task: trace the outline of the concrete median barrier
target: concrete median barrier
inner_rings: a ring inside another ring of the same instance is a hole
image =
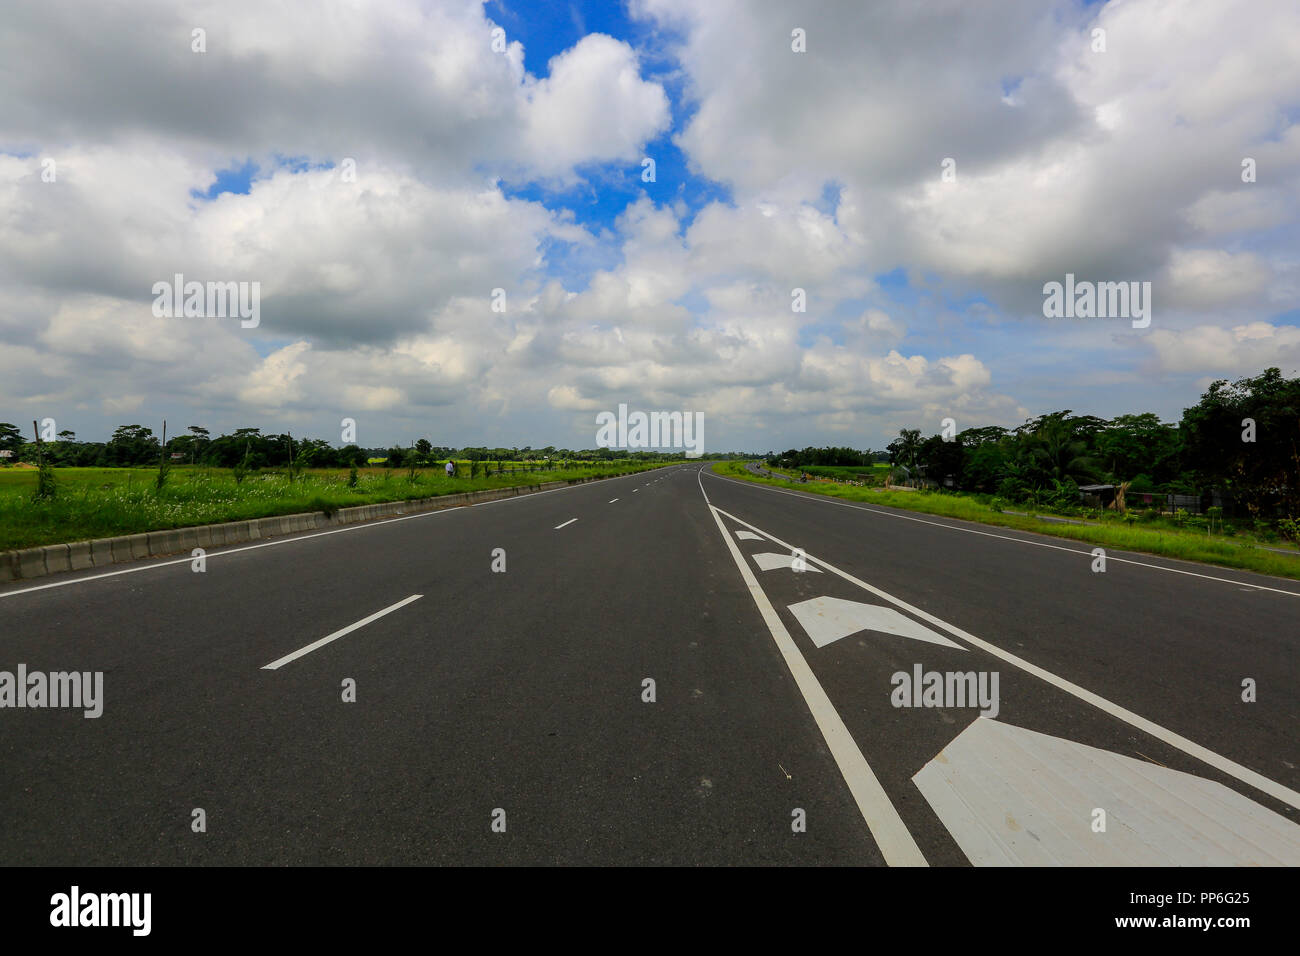
[[[91,545],[91,541],[80,541],[68,545],[70,564],[70,570],[83,570],[94,567]]]
[[[113,563],[112,544],[113,538],[91,540],[90,544],[92,561],[94,567],[104,567]]]
[[[127,540],[130,547],[130,552],[133,559],[141,559],[150,557],[151,553],[149,549],[148,538],[148,534],[142,534],[127,535]]]
[[[146,535],[148,543],[148,556],[175,554],[182,549],[180,530],[167,530],[158,532],[151,532]]]
[[[47,573],[45,565],[45,552],[43,548],[30,548],[16,552],[16,560],[20,578],[25,580],[43,576]]]
[[[533,485],[514,486],[402,501],[341,508],[331,513],[312,512],[150,532],[0,552],[0,583],[31,579],[63,572],[91,569],[151,558],[192,552],[194,548],[214,549],[258,540],[333,527],[490,502],[619,476],[610,475]]]
[[[124,563],[133,560],[130,539],[126,536],[119,536],[107,539],[111,549],[112,563]]]
[[[53,574],[72,570],[70,558],[69,545],[65,544],[45,546],[45,574]]]

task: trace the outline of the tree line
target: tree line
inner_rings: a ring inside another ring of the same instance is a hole
[[[55,440],[37,442],[12,423],[0,422],[0,452],[9,451],[0,461],[36,463],[39,456],[53,467],[151,467],[165,459],[176,464],[191,464],[218,467],[259,469],[295,465],[325,468],[365,467],[371,460],[381,460],[385,467],[420,467],[447,460],[544,462],[553,461],[666,461],[684,459],[686,453],[602,448],[590,449],[473,446],[460,448],[434,445],[424,437],[407,446],[364,448],[354,444],[335,447],[323,439],[264,433],[259,428],[245,427],[215,437],[203,426],[191,426],[183,433],[166,439],[166,448],[151,428],[138,424],[120,425],[107,442],[78,442],[74,431],[60,431]]]
[[[1214,381],[1176,423],[1167,423],[1151,412],[1120,415],[1110,420],[1063,410],[1040,415],[1011,430],[998,426],[971,427],[923,437],[920,429],[903,429],[887,449],[887,459],[901,477],[925,484],[999,496],[1009,501],[1063,506],[1080,504],[1079,486],[1112,485],[1107,497],[1123,510],[1134,494],[1220,496],[1225,511],[1267,520],[1300,515],[1300,378],[1285,378],[1276,367],[1254,377]],[[878,452],[828,448],[771,456],[774,464],[794,455],[794,465],[861,465],[877,459]]]
[[[767,458],[770,463],[778,463],[786,467],[817,466],[869,466],[874,463],[889,461],[889,453],[885,451],[873,451],[869,449],[859,451],[849,447],[809,447],[802,449],[790,449],[780,454],[768,453]]]

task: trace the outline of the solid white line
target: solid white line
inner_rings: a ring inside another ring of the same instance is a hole
[[[1221,771],[1300,810],[1300,794],[1145,718],[969,633],[903,601],[835,567],[822,559],[806,554],[806,558],[847,580],[968,642],[1122,721],[1143,731]],[[720,509],[714,510],[757,532],[758,528]],[[792,547],[767,532],[761,532],[776,544],[788,548]]]
[[[890,517],[913,521],[946,529],[988,537],[1091,557],[1091,552],[1067,547],[933,521],[897,513],[868,505],[858,505],[827,497],[808,494],[800,494],[775,487],[737,480],[709,472],[713,477],[794,497],[816,503],[828,503]],[[1244,581],[1229,579],[1112,556],[1108,551],[1106,561],[1134,565],[1167,572],[1187,575],[1223,583],[1229,583],[1254,589],[1300,597],[1300,592],[1263,586]],[[1242,570],[1242,573],[1270,577],[1259,572]],[[1030,534],[1041,532],[1024,532]]]
[[[269,664],[261,669],[276,670],[284,665],[293,661],[364,626],[369,623],[421,598],[421,594],[414,594],[355,623],[339,630]]]
[[[209,552],[206,557],[210,560],[216,557],[269,547],[293,543],[324,536],[366,529],[397,522],[463,512],[471,509],[448,507],[418,514],[353,524],[345,527],[277,539],[272,541]],[[73,585],[116,576],[161,568],[194,561],[190,555],[182,558],[147,563],[118,570],[43,584],[20,589],[0,592],[0,599],[7,598],[42,590]],[[572,485],[567,487],[473,504],[472,509],[527,500],[548,494],[574,490],[587,485]],[[636,477],[636,473],[603,479],[607,481]],[[385,504],[401,504],[401,502],[385,502]]]
[[[700,483],[700,490],[741,574],[841,772],[875,841],[888,865],[927,866],[927,862],[861,751],[776,612],[708,498]]]
[[[555,527],[553,530],[558,530],[563,528],[579,520],[575,517]]]

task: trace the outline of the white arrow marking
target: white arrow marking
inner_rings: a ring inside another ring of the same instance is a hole
[[[863,630],[880,631],[921,641],[962,650],[962,646],[890,608],[825,596],[788,606],[818,648]]]
[[[971,862],[977,865],[1156,866],[1300,865],[1300,826],[1213,780],[989,719],[976,719],[912,779]],[[1105,810],[1105,832],[1093,831],[1096,810]]]
[[[761,553],[751,555],[761,570],[767,571],[781,568],[792,570],[794,555],[790,554],[770,553]],[[820,573],[820,569],[810,565],[806,565],[805,571]]]
[[[831,572],[875,595],[905,609],[920,618],[941,627],[971,644],[1111,715],[1293,807],[1300,809],[1300,793],[1202,746],[1117,704],[1021,658],[903,601],[818,558],[809,556],[809,562],[815,561]],[[715,506],[714,512],[757,531],[762,530]],[[776,545],[793,549],[790,545],[769,533],[762,533]],[[697,477],[703,494],[701,477]]]

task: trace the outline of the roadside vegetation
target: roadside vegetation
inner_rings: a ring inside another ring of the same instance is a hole
[[[770,477],[757,476],[734,462],[721,463],[714,470],[747,480],[946,517],[1053,535],[1112,549],[1135,551],[1300,579],[1300,379],[1287,379],[1272,367],[1256,377],[1212,382],[1197,404],[1185,410],[1178,423],[1164,423],[1153,413],[1121,415],[1109,420],[1062,411],[1031,418],[1015,430],[989,425],[958,430],[950,419],[946,431],[923,438],[920,429],[903,429],[884,451],[810,447],[769,454],[761,465]]]
[[[1178,423],[1162,422],[1155,413],[1123,414],[1109,420],[1065,410],[1038,416],[1013,429],[996,426],[961,427],[953,418],[943,419],[939,432],[924,438],[920,428],[903,429],[884,451],[859,451],[849,448],[808,448],[767,455],[766,467],[795,474],[922,488],[939,488],[1000,499],[1011,509],[1099,521],[1117,514],[1159,523],[1167,517],[1178,525],[1230,535],[1241,534],[1296,541],[1300,514],[1300,378],[1285,379],[1277,367],[1233,383],[1214,381],[1196,404],[1184,410]]]
[[[1183,560],[1201,562],[1300,580],[1300,557],[1265,550],[1260,546],[1277,546],[1279,540],[1266,534],[1229,534],[1210,530],[1207,519],[1193,521],[1193,516],[1157,516],[1154,512],[1138,514],[1098,514],[1088,523],[1068,524],[1028,514],[1016,514],[1003,510],[1005,503],[994,496],[953,492],[939,489],[887,490],[882,485],[863,486],[824,480],[799,481],[796,475],[771,478],[754,475],[740,462],[721,462],[712,466],[715,473],[761,484],[808,492],[845,500],[1055,536],[1115,550],[1141,552]]]
[[[1089,541],[1294,576],[1294,558],[1259,558],[1253,547],[1295,551],[1300,541],[1300,378],[1286,379],[1276,367],[1251,378],[1213,381],[1196,404],[1184,410],[1178,423],[1165,423],[1155,413],[1125,414],[1108,420],[1064,410],[1036,416],[1013,430],[994,425],[959,429],[956,420],[944,418],[940,432],[924,438],[920,429],[905,429],[882,451],[811,447],[767,454],[765,470],[805,481],[808,490],[838,495],[842,492],[820,486],[831,483],[875,489],[869,500],[919,511],[1036,530]]]
[[[284,468],[177,466],[145,468],[54,468],[54,493],[41,495],[42,471],[35,467],[0,467],[0,551],[204,524],[313,511],[332,512],[340,508],[498,488],[632,473],[658,467],[664,463],[624,460],[597,462],[456,461],[456,477],[445,475],[445,460],[401,468],[350,466],[346,469]]]

